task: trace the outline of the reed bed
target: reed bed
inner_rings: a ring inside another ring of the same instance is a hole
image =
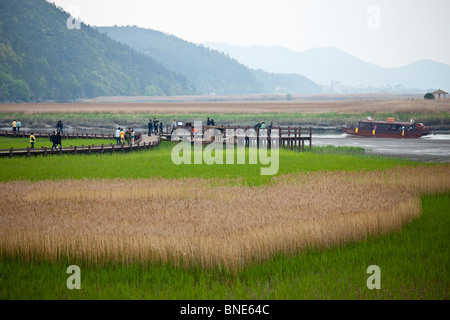
[[[119,100],[115,102],[98,100],[90,103],[40,103],[0,104],[0,113],[11,115],[21,113],[21,119],[29,114],[35,117],[40,114],[57,114],[61,116],[68,113],[71,117],[78,112],[92,115],[99,113],[107,115],[114,114],[146,114],[144,119],[148,120],[148,114],[153,115],[157,114],[188,115],[195,113],[200,113],[208,116],[212,114],[219,115],[225,113],[248,114],[275,113],[329,113],[333,112],[344,113],[354,113],[358,114],[365,113],[370,115],[374,109],[379,113],[432,113],[448,113],[450,109],[450,99],[424,100],[422,96],[413,96],[416,98],[398,98],[394,96],[380,96],[368,95],[364,96],[340,95],[336,96],[322,95],[301,98],[293,101],[273,100],[259,100],[249,101],[245,99],[230,101],[168,101],[164,102],[150,101],[145,103],[135,102],[123,102]]]
[[[173,263],[177,265],[236,269],[253,262],[263,261],[279,253],[292,254],[308,248],[337,246],[353,241],[363,240],[370,235],[380,235],[400,230],[404,224],[420,215],[420,195],[450,191],[450,166],[446,165],[402,167],[379,171],[343,172],[339,171],[290,174],[274,178],[269,184],[258,187],[245,186],[219,179],[211,188],[211,181],[194,178],[176,180],[160,179],[125,180],[121,179],[98,180],[20,181],[1,183],[3,197],[0,201],[0,256],[18,256],[23,260],[67,261],[92,265],[102,265],[106,263]]]

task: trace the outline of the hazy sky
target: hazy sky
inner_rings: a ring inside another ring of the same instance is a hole
[[[50,0],[72,14],[78,14],[82,21],[88,24],[100,26],[125,25],[135,25],[168,33],[193,43],[212,42],[221,42],[237,45],[278,45],[301,52],[309,48],[335,46],[363,60],[386,67],[402,66],[421,59],[428,59],[450,64],[450,0],[223,0]]]

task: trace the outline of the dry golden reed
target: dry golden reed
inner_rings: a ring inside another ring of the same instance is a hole
[[[42,103],[0,104],[0,113],[22,113],[29,114],[52,113],[129,113],[133,114],[137,113],[160,114],[162,109],[166,114],[179,114],[183,115],[195,113],[205,113],[209,114],[220,113],[245,113],[254,114],[275,112],[280,113],[328,113],[332,112],[349,113],[366,113],[370,115],[375,109],[378,114],[383,113],[393,114],[400,113],[423,113],[434,114],[442,112],[450,113],[450,99],[443,99],[431,101],[424,100],[420,94],[413,99],[405,98],[399,98],[373,95],[364,99],[356,95],[322,96],[305,96],[302,100],[284,101],[280,100],[268,101],[248,101],[253,97],[248,95],[248,99],[232,101],[185,101],[181,102],[174,98],[162,103],[151,99],[160,100],[161,97],[154,98],[148,97],[136,97],[137,101],[150,99],[148,103],[130,102],[122,102],[120,97],[116,97],[116,101],[104,101],[100,98],[94,99],[95,103]],[[182,100],[190,100],[186,97],[181,97]],[[129,96],[122,99],[130,99]]]
[[[310,247],[327,247],[363,239],[369,235],[378,235],[401,229],[402,225],[420,215],[420,194],[450,191],[450,166],[446,165],[401,167],[389,170],[370,172],[316,172],[286,175],[276,178],[268,185],[257,187],[235,186],[223,181],[212,187],[210,181],[192,178],[183,180],[72,180],[31,182],[23,181],[1,183],[2,195],[0,202],[0,255],[18,255],[25,259],[84,261],[89,264],[147,262],[175,263],[190,266],[237,268],[252,261],[261,261],[281,252],[289,254]]]

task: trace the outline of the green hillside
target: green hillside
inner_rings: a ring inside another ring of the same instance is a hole
[[[113,39],[129,45],[137,51],[144,53],[160,62],[170,70],[179,72],[185,76],[195,87],[199,93],[204,94],[212,93],[221,94],[240,94],[259,93],[264,91],[262,84],[255,78],[250,69],[218,52],[197,44],[191,43],[171,35],[149,29],[134,27],[97,27],[98,30],[105,33]]]
[[[127,46],[109,38],[95,29],[82,23],[79,29],[68,28],[69,15],[54,5],[43,0],[22,0],[18,1],[0,0],[0,101],[72,101],[79,98],[91,98],[99,96],[132,95],[170,95],[193,94],[194,90],[182,75],[171,71],[145,54],[139,53]]]
[[[146,54],[160,62],[170,70],[179,72],[189,80],[201,94],[215,93],[220,94],[244,94],[267,93],[315,93],[320,92],[320,88],[312,81],[300,75],[272,74],[261,71],[252,70],[226,55],[220,52],[201,45],[195,44],[165,33],[149,29],[140,28],[135,26],[115,27],[97,27],[97,29],[112,38],[128,45],[138,51]]]

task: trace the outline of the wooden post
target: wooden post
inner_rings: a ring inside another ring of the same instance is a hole
[[[297,149],[300,150],[300,146],[298,134],[298,128],[295,128],[294,139],[294,148],[295,148],[299,148]],[[297,143],[298,143],[298,147],[297,147]]]
[[[300,144],[301,142],[303,147],[304,144],[304,140],[305,140],[303,136],[302,135],[302,129],[303,128],[299,127],[299,138],[300,136],[299,144]],[[300,145],[299,145],[299,149],[300,149]],[[302,150],[303,152],[303,149]]]
[[[281,148],[282,146],[282,134],[280,126],[278,126],[278,136],[279,134],[278,141],[278,148]]]
[[[11,146],[9,156],[11,159],[13,155],[13,149]]]
[[[291,130],[289,127],[289,147],[292,151],[294,143],[294,142],[291,136],[292,135]]]
[[[313,148],[312,147],[312,129],[310,126],[309,131],[309,149]]]
[[[27,147],[27,158],[31,157],[30,156],[30,149],[31,148]]]
[[[74,154],[77,154],[77,146],[74,146]]]
[[[287,131],[286,146],[288,148],[290,148],[290,127],[289,125]]]
[[[256,131],[256,147],[259,148],[259,139],[260,131],[259,127]]]

